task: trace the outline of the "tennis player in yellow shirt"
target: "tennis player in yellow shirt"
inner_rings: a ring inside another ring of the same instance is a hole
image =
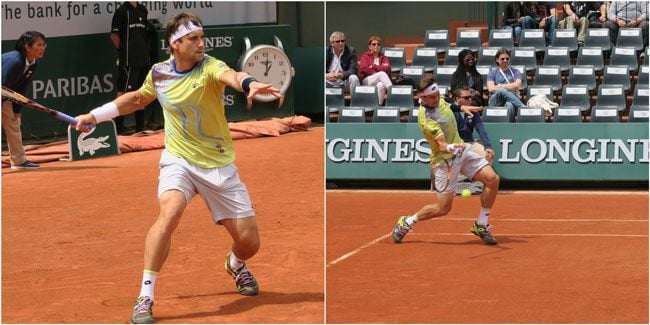
[[[460,173],[471,179],[475,179],[483,183],[485,187],[481,195],[479,217],[469,230],[488,244],[497,244],[496,239],[492,236],[488,220],[498,192],[500,178],[485,158],[472,151],[469,144],[464,143],[458,132],[456,119],[450,107],[445,100],[440,98],[439,88],[434,78],[429,77],[422,79],[418,86],[418,93],[420,104],[418,115],[418,124],[431,149],[430,162],[432,181],[432,187],[437,193],[437,199],[435,203],[427,204],[414,214],[400,217],[392,232],[392,238],[395,243],[401,243],[414,226],[416,222],[444,216],[451,211],[455,189],[457,185],[455,181]]]
[[[198,16],[188,13],[182,13],[171,18],[167,25],[165,34],[171,56],[168,60],[154,65],[140,89],[124,95],[86,114],[78,116],[77,130],[87,132],[87,124],[94,125],[121,115],[126,115],[144,107],[157,98],[163,108],[165,127],[165,147],[160,160],[160,171],[158,194],[160,211],[158,217],[146,236],[144,255],[144,268],[141,290],[133,310],[131,319],[132,323],[153,323],[154,286],[158,274],[169,253],[172,234],[178,225],[184,210],[192,198],[198,194],[203,198],[215,222],[225,227],[233,240],[232,251],[226,256],[225,269],[234,279],[240,295],[256,295],[259,291],[257,282],[247,267],[245,261],[255,255],[260,245],[255,215],[247,188],[241,181],[234,163],[235,153],[224,110],[224,89],[228,86],[248,94],[249,101],[255,94],[271,94],[279,98],[283,95],[271,85],[258,82],[246,73],[234,71],[222,61],[205,54],[202,21]]]

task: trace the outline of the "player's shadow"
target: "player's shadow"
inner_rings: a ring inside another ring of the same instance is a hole
[[[511,244],[527,243],[529,241],[521,239],[504,236],[497,237],[498,243],[497,245],[489,245],[485,243],[480,239],[474,239],[462,242],[424,241],[417,241],[419,240],[409,241],[412,243],[420,243],[441,245],[462,246],[470,246],[483,245],[492,249],[488,252],[482,253],[471,257],[471,259],[484,257],[489,255],[496,254],[513,249],[513,248],[506,245]]]
[[[240,314],[263,305],[278,305],[293,304],[307,302],[324,302],[324,293],[281,293],[277,292],[261,291],[258,296],[250,297],[242,297],[219,307],[215,310],[196,311],[191,313],[176,315],[156,317],[156,320],[170,320],[174,322],[183,322],[179,320],[187,319],[224,316],[227,315]],[[181,299],[198,298],[211,296],[234,295],[238,293],[226,292],[219,293],[185,296],[181,296],[171,299]]]
[[[408,240],[402,243],[403,244],[413,243],[424,244],[449,245],[454,246],[479,245],[483,245],[497,247],[504,244],[510,244],[527,243],[528,241],[523,239],[503,236],[495,237],[499,243],[496,245],[491,245],[485,244],[482,240],[478,238],[465,241],[461,242],[437,241],[412,240]]]

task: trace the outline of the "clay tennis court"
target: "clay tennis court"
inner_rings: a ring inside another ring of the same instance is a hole
[[[648,192],[600,192],[503,192],[498,197],[489,222],[496,227],[492,233],[499,242],[496,246],[485,245],[468,230],[478,214],[479,197],[455,198],[452,212],[445,217],[418,223],[402,244],[393,244],[390,234],[398,216],[416,212],[421,206],[435,200],[435,195],[427,191],[334,191],[326,192],[327,228],[326,277],[327,306],[326,319],[330,323],[648,323]]]
[[[2,178],[2,323],[127,323],[140,288],[145,234],[158,214],[156,194],[160,149],[89,160],[45,163],[36,171],[14,171],[4,167]],[[280,136],[237,140],[235,145],[240,176],[247,185],[256,210],[262,245],[258,254],[248,262],[260,285],[260,295],[247,298],[238,294],[233,281],[224,271],[223,262],[232,242],[224,228],[214,224],[202,199],[196,197],[189,205],[173,237],[171,253],[158,278],[155,294],[154,316],[159,323],[324,323],[324,294],[323,173],[324,127],[313,127],[304,132],[291,132]]]

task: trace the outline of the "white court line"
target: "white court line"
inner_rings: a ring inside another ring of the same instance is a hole
[[[606,190],[560,190],[545,191],[539,190],[500,190],[498,194],[524,194],[547,195],[629,195],[648,196],[649,192],[645,190],[614,191]],[[356,189],[329,189],[325,192],[338,193],[401,193],[424,194],[434,194],[434,192],[425,189],[419,190],[392,190]]]
[[[624,234],[559,234],[548,233],[542,234],[529,234],[517,233],[507,234],[499,233],[498,236],[524,237],[530,236],[534,237],[545,236],[573,237],[627,237],[644,238],[648,238],[648,235]],[[424,235],[428,236],[430,235],[453,236],[476,236],[471,233],[411,233],[408,235]]]
[[[621,237],[644,238],[648,238],[648,235],[624,234],[555,234],[551,233],[541,234],[526,234],[520,233],[504,234],[500,233],[499,236],[524,237],[537,237],[546,236],[569,237]],[[326,267],[330,267],[358,253],[362,250],[372,246],[390,236],[392,235],[389,233],[373,240],[350,252],[345,254],[338,258],[328,263]],[[413,232],[408,234],[411,236],[430,236],[434,235],[445,236],[476,236],[471,233],[419,233]]]
[[[494,219],[499,221],[498,222],[506,221],[523,222],[644,222],[648,223],[648,220],[642,219],[521,219],[513,218],[515,219],[498,218],[498,217]],[[453,218],[440,217],[431,220],[441,220],[464,221],[476,221],[476,218]]]
[[[516,190],[512,191],[499,191],[499,194],[508,194],[563,195],[608,195],[627,196],[631,195],[638,196],[647,196],[650,194],[645,190],[615,191],[601,190],[577,191],[573,190],[569,191],[564,190],[560,191],[537,191]],[[499,219],[499,221],[546,222],[648,222],[648,220],[634,219],[621,220],[609,219],[602,220],[578,219]],[[344,190],[336,189],[330,189],[325,192],[338,193],[400,193],[423,194],[430,195],[433,193],[428,190],[383,190],[349,189]],[[603,234],[498,234],[506,236],[538,236],[591,237],[628,237],[647,238],[648,235]],[[363,245],[360,247],[328,263],[326,267],[332,266],[350,257],[392,235],[389,233]],[[468,233],[439,233],[435,234],[427,233],[409,233],[410,236],[419,234],[426,235],[443,235],[454,236],[458,235],[469,236],[475,236],[474,234]],[[442,220],[472,221],[476,218],[443,218],[436,218]]]
[[[341,261],[342,261],[359,252],[362,250],[371,246],[392,235],[389,233],[387,234],[382,236],[372,241],[367,243],[356,249],[348,253],[343,255],[335,260],[327,264],[327,267],[329,267],[336,264]]]

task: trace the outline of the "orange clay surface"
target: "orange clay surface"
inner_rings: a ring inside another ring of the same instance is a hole
[[[2,323],[128,323],[142,276],[144,239],[159,210],[156,195],[160,149],[82,161],[48,163],[33,172],[2,169]],[[173,237],[171,252],[156,282],[154,316],[159,323],[324,323],[324,202],[323,176],[324,128],[316,127],[304,132],[293,132],[279,136],[234,141],[240,175],[249,190],[256,210],[262,245],[260,251],[247,263],[260,284],[260,294],[252,298],[238,295],[234,282],[224,271],[223,264],[232,242],[225,229],[214,224],[202,199],[197,196],[189,204]]]
[[[435,202],[435,194],[425,191],[327,191],[326,196],[327,223],[326,282],[327,304],[326,319],[328,323],[642,323],[648,324],[648,192],[596,194],[591,192],[552,193],[540,192],[512,192],[499,194],[489,222],[495,226],[493,234],[500,244],[494,246],[486,245],[468,231],[479,212],[479,196],[464,199],[456,196],[451,213],[445,217],[418,222],[401,244],[393,244],[390,233],[400,215],[412,214],[428,203]]]

